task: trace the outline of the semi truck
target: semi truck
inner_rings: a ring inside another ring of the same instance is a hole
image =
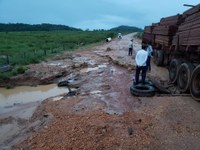
[[[176,84],[179,89],[181,93],[190,93],[195,100],[200,101],[200,3],[187,10],[181,14],[176,14],[176,15],[163,18],[160,19],[160,22],[154,23],[144,28],[144,33],[142,39],[142,44],[150,43],[153,47],[153,51],[154,63],[158,66],[167,66],[169,71],[169,79],[172,83]]]

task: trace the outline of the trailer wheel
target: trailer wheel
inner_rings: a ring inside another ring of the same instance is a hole
[[[157,55],[157,50],[155,49],[153,53],[153,56],[154,64],[156,64],[156,61],[157,57],[156,59]]]
[[[170,64],[169,69],[169,78],[172,83],[176,83],[178,74],[178,69],[181,63],[181,61],[177,59],[173,59]]]
[[[163,63],[166,67],[169,63],[169,55],[165,53],[164,52],[163,59]]]
[[[147,97],[154,96],[155,94],[155,88],[154,87],[147,84],[142,85],[144,84],[136,84],[138,85],[134,85],[130,87],[130,90],[131,94],[136,95],[134,96]]]
[[[178,73],[177,84],[179,88],[180,91],[183,92],[188,92],[189,90],[191,76],[192,72],[194,69],[194,65],[190,63],[182,63],[179,68]]]
[[[200,101],[200,65],[198,65],[194,70],[192,73],[191,82],[190,87],[190,91],[192,96],[195,100]]]
[[[157,50],[155,56],[155,64],[158,66],[164,65],[163,64],[164,52],[161,50]]]

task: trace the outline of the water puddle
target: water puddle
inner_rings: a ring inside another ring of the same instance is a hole
[[[33,102],[41,101],[50,97],[66,93],[68,93],[68,89],[66,88],[57,87],[57,84],[52,84],[50,85],[45,85],[34,87],[24,86],[20,86],[13,89],[10,89],[0,88],[0,107],[8,108],[16,105],[28,103]]]

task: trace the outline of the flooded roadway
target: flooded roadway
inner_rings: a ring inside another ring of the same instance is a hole
[[[55,84],[52,84],[48,85],[42,85],[34,87],[26,86],[21,86],[10,89],[0,88],[0,114],[2,114],[10,111],[21,105],[26,105],[31,103],[40,102],[43,100],[47,99],[47,98],[62,94],[69,92],[68,91],[68,89],[63,87],[61,88],[56,86],[58,85]]]
[[[127,55],[128,49],[128,40],[124,38],[120,41],[113,41],[98,48],[94,48],[95,51],[80,52],[76,59],[77,61],[74,66],[76,71],[73,79],[80,90],[79,95],[72,97],[62,97],[62,96],[51,98],[41,104],[33,118],[35,122],[31,123],[31,129],[34,127],[42,127],[42,130],[34,130],[31,136],[25,142],[20,145],[22,141],[16,141],[16,137],[21,136],[26,137],[30,126],[25,125],[28,121],[23,122],[14,118],[20,118],[27,114],[23,107],[29,112],[38,106],[41,101],[27,103],[24,105],[15,103],[15,108],[20,108],[9,116],[15,115],[13,120],[5,117],[0,128],[0,133],[4,133],[0,137],[0,149],[10,149],[10,146],[18,144],[17,149],[23,149],[24,146],[27,149],[62,149],[63,147],[67,149],[133,149],[199,149],[200,129],[200,104],[188,97],[179,96],[175,97],[170,96],[138,97],[131,95],[129,91],[135,71],[131,67],[134,58]],[[147,73],[147,77],[151,75],[158,81],[167,81],[167,69],[157,67],[152,64],[152,73]],[[47,118],[53,116],[52,122],[48,124],[40,123],[40,118],[49,120]],[[129,127],[134,130],[132,136],[126,132]],[[90,60],[89,58],[95,59],[90,63],[86,62]],[[135,50],[141,45],[136,43]],[[45,66],[41,65],[41,69],[37,70],[44,70]],[[48,73],[51,74],[55,70],[54,68]],[[108,46],[112,51],[107,51]],[[110,61],[109,65],[104,64]],[[27,130],[22,132],[25,127]],[[19,117],[15,117],[17,113]],[[85,61],[87,65],[84,65]]]

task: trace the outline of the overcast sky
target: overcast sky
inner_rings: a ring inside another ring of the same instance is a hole
[[[44,23],[61,24],[79,28],[84,29],[108,29],[122,25],[136,26],[141,28],[152,23],[159,22],[160,18],[182,13],[189,8],[182,5],[187,4],[196,5],[200,3],[200,0],[0,0],[0,23],[18,23],[39,24]]]

